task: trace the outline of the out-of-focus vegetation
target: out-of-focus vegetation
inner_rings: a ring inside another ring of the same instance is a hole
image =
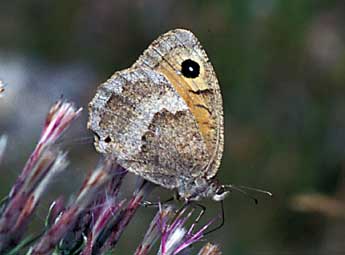
[[[226,147],[223,163],[218,175],[223,182],[265,188],[275,193],[272,200],[258,195],[261,202],[256,206],[236,192],[225,201],[226,221],[224,228],[208,237],[219,243],[225,254],[345,254],[344,234],[345,230],[345,217],[333,217],[324,210],[301,211],[290,203],[300,194],[320,193],[340,203],[345,203],[345,182],[344,178],[345,148],[345,2],[340,0],[228,0],[210,1],[136,0],[47,1],[39,0],[17,1],[3,1],[0,5],[0,78],[6,83],[6,96],[0,99],[0,133],[8,133],[9,147],[0,169],[0,197],[5,194],[15,179],[16,173],[11,169],[20,169],[39,136],[39,126],[44,118],[46,110],[61,94],[85,107],[95,91],[97,84],[105,80],[115,71],[130,66],[152,40],[162,33],[177,27],[188,28],[196,34],[207,51],[219,78],[224,98],[226,130]],[[86,111],[83,119],[69,134],[70,138],[61,144],[70,149],[73,160],[68,174],[59,178],[51,192],[57,195],[62,189],[72,191],[98,158],[90,143],[80,145],[80,141],[88,135],[85,125]],[[142,208],[123,237],[120,244],[124,252],[139,242],[155,212],[148,208]],[[206,202],[210,218],[218,212],[218,205]],[[37,216],[37,224],[41,223],[43,217]],[[320,206],[330,204],[322,202]]]

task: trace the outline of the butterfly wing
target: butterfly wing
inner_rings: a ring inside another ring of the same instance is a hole
[[[197,38],[189,31],[181,29],[176,29],[161,35],[158,39],[154,41],[132,67],[145,67],[155,70],[164,75],[177,92],[183,99],[187,105],[196,121],[210,157],[206,169],[200,169],[200,176],[206,176],[206,178],[212,178],[217,173],[223,153],[224,140],[223,129],[223,113],[222,98],[217,78],[213,68],[209,61],[206,53],[201,46]]]
[[[137,67],[117,72],[106,82],[100,85],[95,96],[89,106],[89,121],[88,126],[96,135],[95,147],[99,152],[112,154],[116,156],[119,163],[126,169],[167,188],[177,188],[180,184],[182,179],[191,179],[200,175],[200,170],[206,166],[210,157],[196,122],[188,106],[164,75],[150,69]]]

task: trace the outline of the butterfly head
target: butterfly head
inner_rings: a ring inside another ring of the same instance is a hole
[[[224,185],[219,184],[218,180],[214,179],[210,184],[208,190],[208,197],[209,197],[213,200],[218,202],[224,200],[225,198],[230,192],[227,188],[226,190],[226,186]]]

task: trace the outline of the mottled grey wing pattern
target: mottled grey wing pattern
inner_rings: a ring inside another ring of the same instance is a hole
[[[206,165],[210,157],[207,152],[206,146],[200,133],[194,117],[186,104],[163,74],[144,68],[130,68],[116,73],[106,82],[100,85],[94,98],[89,104],[89,127],[96,135],[95,147],[99,152],[112,154],[116,156],[119,163],[125,168],[153,182],[170,189],[178,187],[181,179],[199,177],[200,169]]]

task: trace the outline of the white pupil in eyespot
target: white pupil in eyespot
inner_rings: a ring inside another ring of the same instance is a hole
[[[199,76],[200,72],[200,67],[198,63],[190,59],[186,59],[188,60],[183,61],[181,65],[181,73],[187,78],[196,78]]]

